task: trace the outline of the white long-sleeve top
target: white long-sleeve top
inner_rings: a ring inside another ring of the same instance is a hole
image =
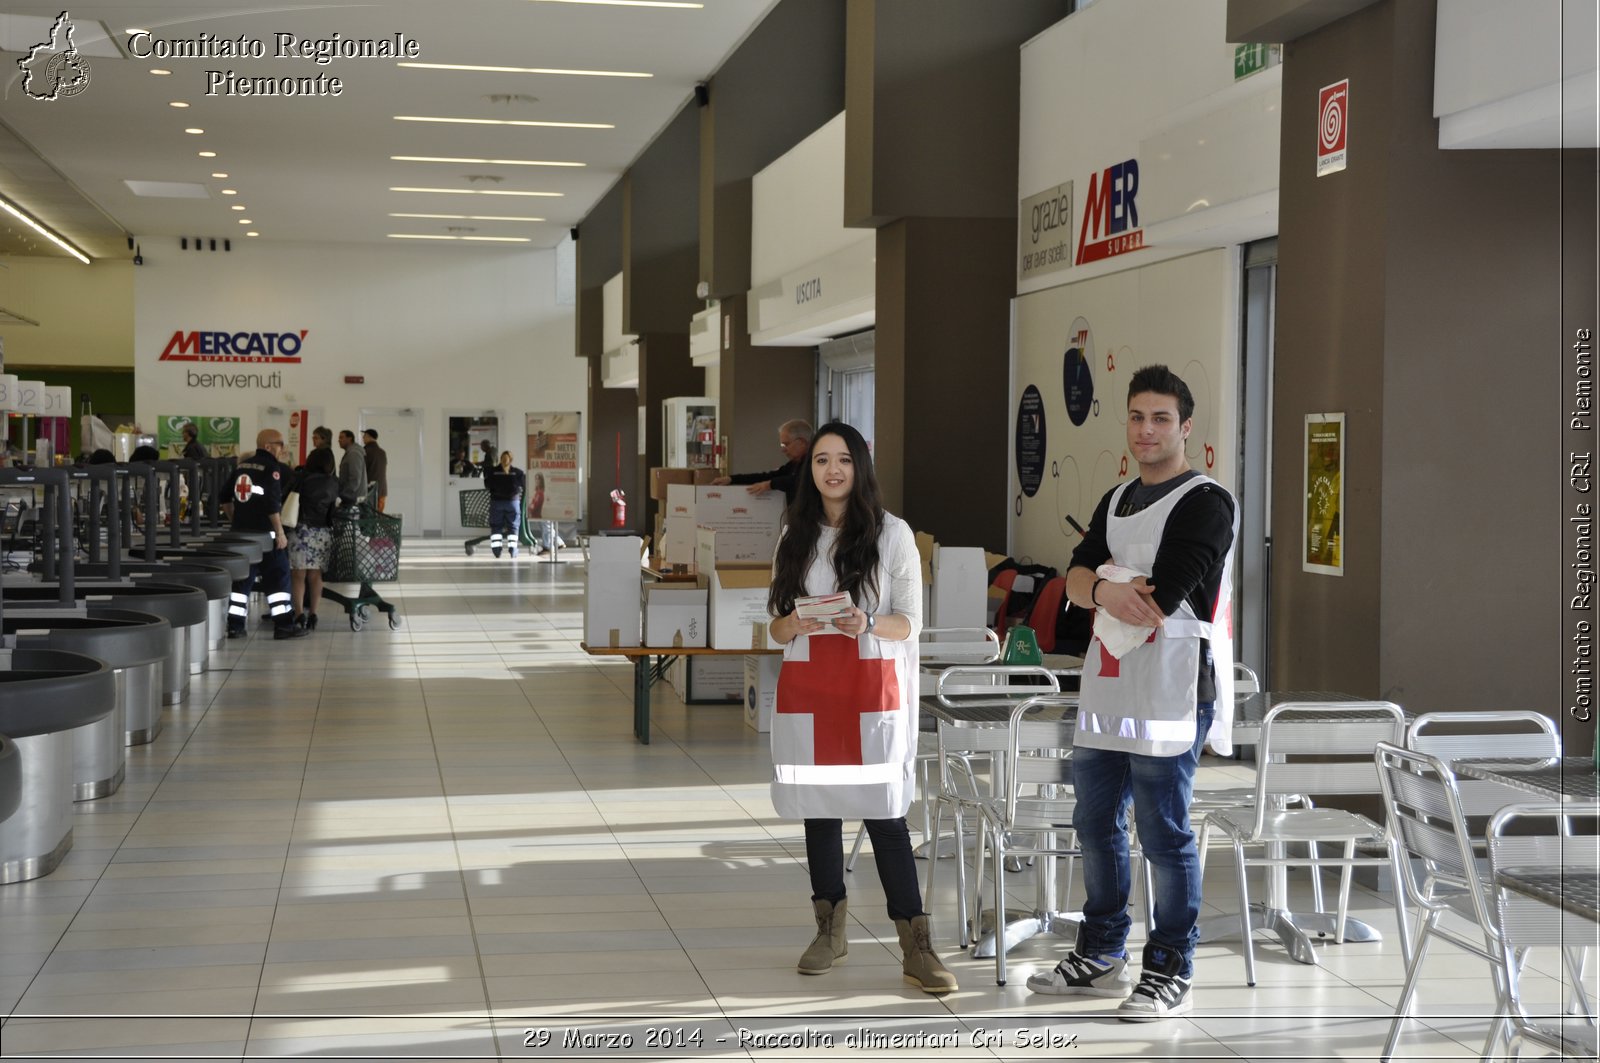
[[[916,643],[922,626],[921,567],[913,533],[904,520],[886,512],[879,538],[878,594],[874,599],[869,589],[864,591],[865,602],[858,603],[864,611],[880,616],[896,613],[909,618],[911,629],[907,641]],[[838,590],[833,562],[833,553],[838,537],[838,529],[826,526],[821,529],[814,558],[806,573],[804,585],[806,595],[828,594]]]

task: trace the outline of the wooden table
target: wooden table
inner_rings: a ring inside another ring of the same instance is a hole
[[[655,680],[661,678],[674,658],[681,656],[739,656],[780,654],[780,649],[721,649],[704,647],[593,647],[581,642],[580,647],[590,655],[600,657],[611,656],[633,658],[635,670],[634,697],[634,733],[641,744],[650,744],[650,687]],[[655,663],[651,663],[651,656],[657,657]]]

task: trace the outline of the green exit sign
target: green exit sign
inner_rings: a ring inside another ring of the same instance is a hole
[[[1269,47],[1263,43],[1237,45],[1234,52],[1234,79],[1239,80],[1265,69],[1269,64]]]

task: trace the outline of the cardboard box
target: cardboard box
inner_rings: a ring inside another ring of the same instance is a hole
[[[718,469],[712,468],[697,468],[693,470],[694,476],[693,483],[696,485],[711,485],[713,480],[721,477],[722,473]]]
[[[645,544],[639,536],[591,536],[588,542],[584,615],[584,642],[591,647],[638,647],[641,643],[641,555]]]
[[[782,657],[778,655],[747,655],[744,659],[744,690],[745,718],[747,725],[759,732],[770,732],[776,701],[777,684]]]
[[[930,607],[926,626],[944,628],[979,628],[988,626],[988,573],[984,551],[980,548],[940,547],[935,548],[932,565],[933,577]]]
[[[669,668],[668,677],[679,699],[686,703],[741,702],[744,676],[743,657],[725,656],[682,656],[675,659]]]
[[[681,565],[692,566],[695,561],[695,486],[673,484],[668,486],[668,498],[663,513],[660,554],[665,565]]]
[[[674,647],[689,648],[706,646],[707,632],[707,591],[692,584],[674,582],[670,583],[646,583],[643,588],[644,646]]]
[[[697,527],[719,532],[716,560],[720,563],[747,561],[770,564],[776,549],[785,508],[785,500],[783,494],[751,495],[744,486],[700,486],[695,488],[696,496],[694,518]]]
[[[698,577],[708,590],[708,645],[715,649],[778,648],[767,633],[767,600],[771,577],[771,562],[718,561],[719,541],[725,533],[702,527],[697,530],[696,564]]]
[[[650,473],[650,497],[659,501],[667,501],[669,484],[692,485],[694,481],[694,470],[688,468],[654,467]]]

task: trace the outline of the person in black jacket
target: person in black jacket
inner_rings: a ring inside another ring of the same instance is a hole
[[[198,430],[193,422],[186,422],[182,429],[182,436],[184,440],[184,446],[181,455],[183,459],[200,461],[210,457],[206,447],[198,443]]]
[[[517,555],[522,500],[526,483],[525,472],[514,466],[511,452],[507,450],[501,453],[499,463],[490,470],[485,483],[490,493],[490,545],[493,555],[498,558],[503,547],[509,550],[509,556],[514,559]]]
[[[258,433],[256,451],[237,465],[229,485],[229,500],[224,506],[234,530],[272,533],[272,548],[264,552],[260,562],[251,566],[248,575],[234,583],[230,599],[228,626],[230,638],[245,638],[250,593],[259,575],[278,639],[296,638],[306,633],[295,626],[289,594],[290,579],[287,552],[288,541],[282,526],[280,512],[286,483],[291,471],[281,460],[285,450],[282,433],[275,429],[263,429]]]
[[[302,610],[295,613],[294,621],[297,628],[313,631],[317,625],[317,606],[322,590],[323,572],[330,560],[332,541],[331,520],[339,504],[340,486],[334,470],[332,449],[318,447],[307,456],[306,465],[295,486],[300,498],[298,521],[290,536],[289,556],[291,583],[291,601]]]
[[[798,478],[810,447],[813,431],[811,424],[805,420],[795,419],[780,425],[778,441],[786,461],[784,466],[767,472],[740,474],[717,478],[711,482],[717,485],[747,485],[747,490],[754,495],[763,495],[772,490],[782,490],[787,501],[792,501],[797,488]]]

